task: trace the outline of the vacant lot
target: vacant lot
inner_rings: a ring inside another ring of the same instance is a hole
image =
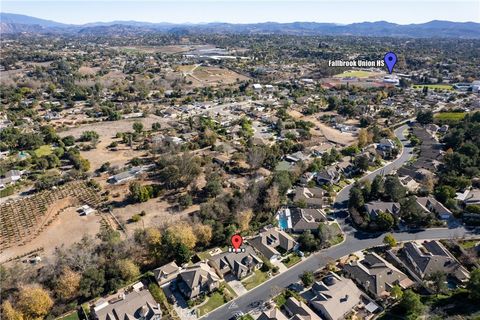
[[[198,205],[192,206],[182,211],[177,211],[166,201],[161,201],[157,197],[146,202],[127,205],[123,207],[113,209],[113,213],[117,218],[126,228],[128,233],[132,234],[135,229],[147,227],[159,227],[161,228],[180,220],[188,218],[189,214],[199,209]],[[138,214],[143,211],[146,213],[139,222],[130,222],[131,217],[135,214]]]
[[[52,256],[55,248],[63,245],[68,246],[80,241],[84,235],[95,236],[100,230],[100,226],[101,216],[94,214],[87,216],[80,216],[75,207],[70,207],[65,210],[39,235],[32,241],[22,246],[13,246],[4,250],[0,255],[0,262],[3,262],[11,258],[28,253],[37,249],[44,248],[44,252],[39,255],[43,258]]]
[[[60,132],[59,135],[62,137],[71,135],[78,139],[84,131],[94,131],[98,133],[100,137],[96,148],[88,151],[82,151],[81,155],[90,161],[91,167],[90,171],[93,171],[99,168],[104,162],[110,162],[112,166],[117,166],[122,167],[130,160],[134,157],[140,157],[144,155],[146,151],[140,151],[132,149],[122,144],[119,145],[116,151],[110,151],[107,147],[112,141],[120,141],[114,137],[119,132],[123,132],[132,131],[132,124],[137,121],[142,123],[146,129],[149,129],[153,123],[165,121],[163,118],[153,115],[149,115],[148,117],[142,118],[103,122],[83,125]],[[162,123],[162,127],[165,127],[165,123]]]

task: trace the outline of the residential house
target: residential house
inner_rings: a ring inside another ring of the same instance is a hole
[[[247,241],[255,248],[255,249],[271,261],[275,261],[279,258],[281,254],[278,250],[286,252],[292,250],[296,249],[298,245],[296,241],[289,235],[285,232],[276,228],[270,228],[264,230],[257,236]]]
[[[404,186],[409,192],[413,193],[417,192],[420,188],[420,184],[414,179],[410,176],[401,176],[403,177],[399,177],[399,180],[403,187]]]
[[[163,286],[164,284],[168,283],[176,278],[179,273],[181,269],[175,262],[176,261],[172,261],[172,262],[160,267],[153,270],[154,276],[159,286]]]
[[[372,201],[365,204],[365,208],[367,213],[369,214],[372,219],[376,219],[379,213],[382,212],[386,212],[391,214],[396,217],[399,217],[400,211],[400,204],[397,202]]]
[[[295,191],[294,202],[297,203],[301,203],[305,204],[307,208],[322,208],[325,203],[325,199],[324,196],[326,193],[325,189],[317,188],[297,187]]]
[[[21,179],[23,172],[18,170],[11,170],[7,172],[6,172],[4,176],[4,178],[0,178],[0,190],[5,188],[10,185],[15,183],[16,182]]]
[[[256,255],[252,247],[248,246],[245,246],[245,252],[241,252],[233,254],[231,253],[222,253],[214,256],[210,258],[208,262],[211,267],[216,271],[219,276],[223,278],[225,275],[230,274],[234,275],[239,280],[249,275],[254,271],[262,267],[263,263],[261,259]]]
[[[305,186],[311,181],[315,178],[316,174],[315,172],[307,172],[303,173],[300,179],[300,184],[301,186]]]
[[[480,205],[480,189],[468,189],[461,193],[457,193],[457,195],[456,199],[462,202],[465,206],[472,205]]]
[[[354,261],[344,266],[344,271],[347,276],[352,279],[364,288],[368,292],[376,298],[385,298],[389,296],[389,293],[393,286],[397,285],[404,289],[408,288],[414,284],[407,276],[385,260],[376,253],[366,253],[361,261]]]
[[[390,139],[383,138],[380,141],[377,145],[377,152],[384,158],[392,157],[391,156],[394,150],[396,150],[396,147],[395,142]]]
[[[266,311],[263,311],[259,318],[256,320],[289,320],[279,309],[274,307]]]
[[[427,278],[436,272],[444,272],[452,276],[463,283],[469,279],[469,273],[448,251],[439,241],[433,240],[431,241],[426,241],[422,244],[412,242],[408,242],[404,245],[404,249],[403,251],[409,263],[408,266],[412,268],[422,279]]]
[[[98,300],[91,308],[91,313],[94,319],[101,320],[160,320],[162,317],[162,312],[159,304],[155,300],[149,291],[144,287],[142,283],[138,283],[133,286],[133,291],[129,293],[121,293],[117,298],[108,300],[102,299]]]
[[[427,196],[429,197],[416,197],[416,201],[417,203],[425,212],[430,213],[437,215],[440,219],[447,220],[451,218],[453,213],[440,202],[431,196]]]
[[[341,176],[339,172],[336,168],[332,167],[327,167],[317,173],[316,177],[317,181],[317,183],[321,185],[338,183],[340,180]]]
[[[321,209],[312,209],[290,208],[285,208],[280,210],[276,217],[279,222],[279,227],[283,230],[289,231],[295,233],[302,233],[307,230],[314,230],[318,229],[319,224],[327,220],[326,215]]]
[[[357,307],[362,301],[362,293],[351,279],[343,278],[332,272],[320,281],[314,283],[311,290],[316,295],[310,302],[310,304],[315,311],[322,315],[322,318],[333,320],[343,319]]]
[[[298,301],[295,297],[291,297],[285,302],[284,307],[288,315],[292,317],[290,320],[322,320],[308,305],[301,301]]]
[[[193,299],[201,294],[205,294],[213,291],[219,287],[220,279],[212,268],[206,263],[201,262],[197,264],[187,268],[180,272],[180,273],[177,277],[177,281],[178,287],[181,293],[188,299]]]

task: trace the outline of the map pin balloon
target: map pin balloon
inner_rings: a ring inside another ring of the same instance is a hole
[[[236,234],[231,237],[231,243],[233,247],[237,252],[243,242],[243,238],[240,235]]]
[[[397,61],[397,57],[395,53],[391,52],[385,53],[384,60],[387,66],[389,73],[391,74],[395,65]]]

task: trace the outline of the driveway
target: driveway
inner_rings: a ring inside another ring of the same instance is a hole
[[[223,320],[231,318],[235,311],[241,310],[245,313],[255,309],[254,305],[261,301],[267,301],[275,296],[290,284],[298,281],[301,274],[306,271],[313,271],[325,267],[329,262],[348,255],[353,252],[359,251],[376,246],[383,245],[384,233],[369,233],[356,230],[345,222],[345,212],[349,191],[352,186],[348,186],[339,193],[333,206],[337,214],[337,220],[345,234],[346,239],[343,243],[317,252],[285,271],[254,288],[244,295],[240,296],[208,314],[202,319],[217,320]],[[480,228],[467,229],[462,226],[448,228],[438,228],[414,231],[394,232],[394,237],[399,241],[443,239],[466,238],[480,238]],[[384,167],[369,174],[362,179],[372,180],[377,174],[387,174],[399,168],[411,158],[413,148],[407,146],[408,141],[403,135],[403,131],[408,127],[404,125],[395,130],[395,134],[403,144],[402,154],[395,160]]]
[[[237,295],[238,296],[240,296],[245,294],[248,292],[240,281],[236,279],[236,277],[230,274],[229,274],[225,276],[225,280],[228,284],[234,291]]]

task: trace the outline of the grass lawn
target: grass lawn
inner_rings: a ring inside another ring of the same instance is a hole
[[[74,312],[69,314],[61,318],[58,319],[60,320],[79,320],[79,317],[77,311]]]
[[[37,157],[40,157],[48,155],[52,153],[52,149],[50,145],[43,145],[34,151]]]
[[[466,113],[462,112],[443,112],[435,114],[434,118],[440,120],[444,120],[459,121],[463,119],[465,117]]]
[[[296,254],[292,253],[294,254],[290,254],[287,258],[282,261],[285,265],[286,266],[289,268],[294,265],[301,261],[301,257]]]
[[[460,242],[461,247],[466,250],[470,249],[476,246],[479,242],[479,240],[467,240],[469,241],[464,241]]]
[[[339,78],[347,77],[366,78],[370,77],[371,76],[377,75],[377,73],[368,71],[356,70],[350,70],[352,71],[347,71],[343,73],[335,75],[334,77],[341,77]]]
[[[205,260],[211,257],[210,253],[207,251],[203,251],[205,252],[201,252],[196,255],[200,258],[200,259]]]
[[[226,302],[223,295],[218,292],[214,292],[208,300],[207,302],[206,302],[198,308],[198,316],[202,316],[211,311],[219,307],[225,303]]]
[[[444,84],[428,84],[424,85],[413,85],[413,88],[416,89],[422,89],[425,87],[427,87],[428,89],[432,89],[449,90],[453,90],[453,86],[452,85]]]
[[[262,283],[268,279],[268,274],[259,270],[256,270],[251,276],[241,282],[247,290],[250,290],[254,288]]]

